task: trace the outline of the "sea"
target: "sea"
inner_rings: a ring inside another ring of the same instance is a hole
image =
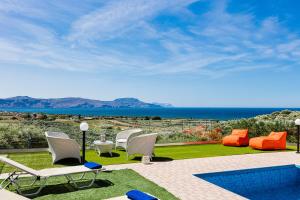
[[[269,114],[277,111],[288,110],[296,111],[300,111],[300,108],[202,108],[191,108],[170,107],[166,108],[68,108],[34,109],[20,108],[0,109],[0,111],[16,112],[33,113],[60,114],[78,115],[85,116],[115,116],[138,117],[143,117],[150,116],[148,117],[158,116],[162,118],[178,118],[199,119],[222,120],[229,120],[254,117],[258,115]]]

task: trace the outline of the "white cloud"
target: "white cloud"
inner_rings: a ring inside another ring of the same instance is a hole
[[[55,4],[47,5],[33,1],[27,4],[22,1],[22,6],[10,1],[4,1],[0,3],[0,11],[5,11],[0,14],[0,24],[3,29],[0,33],[0,66],[32,66],[76,71],[97,72],[107,71],[117,73],[124,73],[136,75],[181,74],[205,75],[217,77],[230,73],[271,68],[279,70],[300,62],[300,39],[298,35],[291,32],[280,23],[279,19],[271,16],[258,23],[252,14],[242,13],[231,14],[226,10],[227,1],[216,1],[211,9],[201,15],[194,15],[189,12],[190,21],[185,16],[189,11],[185,8],[195,0],[158,1],[154,0],[126,0],[118,1],[112,0],[99,3],[100,8],[92,9],[93,6],[84,6],[80,9],[76,3],[66,1],[62,4]],[[185,18],[186,26],[176,26],[164,27],[152,21],[162,14]],[[57,17],[53,17],[52,12],[62,16],[62,23],[56,24]],[[62,14],[65,10],[68,14]],[[22,17],[15,15],[20,13]]]
[[[82,17],[76,21],[72,25],[72,29],[71,34],[69,37],[70,40],[91,40],[98,39],[102,40],[109,39],[113,38],[135,28],[139,28],[143,23],[144,20],[150,19],[158,14],[163,11],[175,9],[187,5],[196,0],[159,0],[161,1],[153,0],[126,0],[118,1],[112,0],[114,1],[108,1],[106,5]]]

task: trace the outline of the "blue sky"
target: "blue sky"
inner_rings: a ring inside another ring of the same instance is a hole
[[[19,95],[26,95],[36,97],[67,97],[72,96],[106,100],[122,97],[136,97],[148,102],[168,102],[176,106],[227,107],[300,107],[300,64],[300,2],[295,0],[218,0],[214,1],[202,0],[122,0],[118,1],[112,0],[63,0],[42,1],[38,0],[1,0],[0,5],[0,97],[7,97]]]

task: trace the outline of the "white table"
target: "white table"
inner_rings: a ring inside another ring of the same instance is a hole
[[[104,142],[99,141],[101,140],[97,140],[93,142],[93,143],[95,147],[95,149],[98,153],[100,157],[101,153],[109,153],[111,157],[112,155],[112,150],[114,145],[112,141],[108,141],[108,140]]]

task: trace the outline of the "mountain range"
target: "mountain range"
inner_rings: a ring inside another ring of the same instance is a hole
[[[81,98],[74,97],[60,98],[52,98],[46,99],[38,98],[34,98],[26,96],[17,96],[15,97],[0,99],[0,108],[143,108],[166,107],[170,107],[170,104],[154,103],[147,103],[135,98],[119,98],[112,101],[106,101],[96,100]]]

